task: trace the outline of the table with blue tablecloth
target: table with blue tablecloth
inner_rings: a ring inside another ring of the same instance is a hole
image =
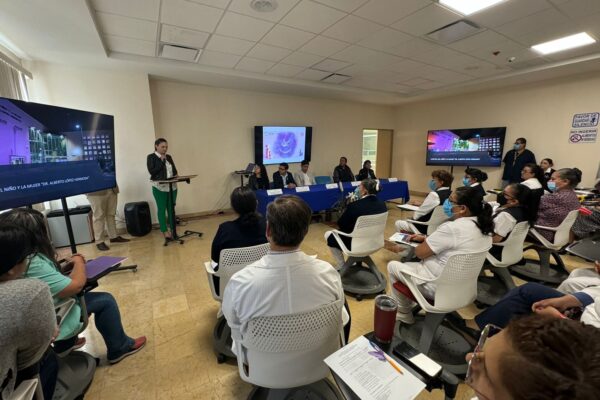
[[[327,188],[327,185],[313,185],[309,186],[309,191],[305,191],[297,192],[296,189],[282,189],[283,194],[291,194],[296,195],[303,199],[309,205],[313,212],[317,212],[332,209],[336,203],[356,189],[351,182],[343,182],[343,192],[337,186],[334,188]],[[390,181],[386,179],[380,179],[381,190],[377,195],[378,198],[384,201],[395,199],[402,199],[406,203],[409,199],[408,183],[405,181]],[[257,190],[256,193],[258,201],[258,211],[265,216],[267,205],[280,195],[268,195],[267,190]]]

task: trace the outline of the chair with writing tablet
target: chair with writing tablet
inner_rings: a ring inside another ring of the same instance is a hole
[[[219,269],[215,271],[210,261],[205,263],[205,267],[209,285],[213,299],[222,304],[222,296],[226,286],[230,279],[234,274],[250,264],[259,260],[266,255],[270,247],[269,243],[259,245],[240,248],[223,249],[220,253],[219,260]],[[231,349],[232,344],[231,337],[231,331],[222,313],[221,306],[217,314],[217,322],[213,331],[213,348],[219,363],[225,362],[227,358],[236,358]],[[219,278],[219,287],[215,287],[214,277]]]
[[[421,221],[409,219],[405,221],[411,224],[411,228],[414,233],[421,233],[417,227],[417,225],[421,227],[426,227],[426,234],[430,235],[442,224],[448,220],[448,216],[444,213],[443,206],[436,206],[433,210],[431,216],[428,221]]]
[[[385,291],[387,280],[374,263],[370,256],[384,247],[384,233],[388,212],[378,214],[361,216],[357,219],[352,233],[345,233],[338,230],[326,231],[325,236],[326,241],[332,234],[347,259],[339,271],[344,289],[347,293],[354,294],[358,301],[362,300],[363,295],[377,294]],[[352,238],[351,250],[347,248],[342,239],[343,236]],[[368,264],[366,269],[362,263]]]
[[[241,379],[255,386],[247,398],[252,400],[265,399],[293,399],[342,400],[343,398],[333,383],[328,379],[329,369],[323,360],[344,345],[344,338],[342,326],[342,314],[343,300],[333,302],[308,311],[287,315],[271,316],[254,318],[249,321],[244,336],[232,331],[235,342],[239,372]]]

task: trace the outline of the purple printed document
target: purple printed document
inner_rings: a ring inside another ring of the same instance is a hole
[[[126,257],[119,257],[101,256],[86,262],[86,275],[88,281],[92,280],[96,280],[105,275],[123,262],[128,258]]]

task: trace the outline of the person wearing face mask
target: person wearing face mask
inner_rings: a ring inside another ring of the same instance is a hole
[[[357,219],[361,216],[379,214],[387,212],[387,207],[383,201],[379,199],[376,195],[379,190],[379,183],[374,180],[367,179],[360,182],[358,189],[361,197],[357,200],[349,203],[346,209],[337,222],[339,230],[345,233],[351,233],[354,229]],[[327,240],[327,244],[337,264],[337,268],[341,268],[345,261],[343,253],[332,234]],[[351,237],[341,236],[346,248],[351,249]]]
[[[411,235],[411,241],[422,242],[414,250],[415,255],[422,261],[403,263],[396,261],[391,261],[388,265],[389,280],[391,284],[398,281],[404,282],[404,277],[400,271],[408,267],[418,274],[434,279],[441,274],[450,256],[457,254],[486,252],[491,248],[494,225],[492,218],[492,207],[483,201],[483,197],[475,187],[460,187],[454,191],[444,203],[444,211],[452,220],[439,226],[435,232],[427,237],[423,235]],[[391,294],[399,304],[396,319],[407,324],[415,323],[412,311],[416,303],[403,294],[392,287]],[[419,289],[427,299],[434,299],[436,288],[434,283],[420,282]],[[455,290],[461,290],[458,286]]]
[[[502,177],[502,186],[504,187],[510,183],[517,183],[521,182],[521,172],[525,164],[532,163],[536,163],[535,157],[534,153],[525,148],[527,142],[525,138],[517,138],[514,144],[514,147],[505,154],[503,161],[505,165]]]
[[[566,217],[569,212],[580,208],[580,203],[574,189],[581,181],[581,171],[576,168],[563,168],[554,172],[548,184],[551,193],[546,194],[541,197],[537,216],[536,225],[551,227],[557,227]],[[552,231],[540,229],[538,233],[552,243],[555,233]]]
[[[553,165],[553,160],[549,158],[544,158],[540,163],[540,167],[542,168],[544,175],[545,181],[549,181],[551,177],[555,170],[555,169],[552,168],[554,164]]]
[[[482,185],[482,182],[485,182],[488,178],[487,173],[475,168],[468,168],[465,170],[465,174],[463,178],[463,185],[465,186],[472,187],[476,188],[479,193],[483,196],[487,195],[486,194],[485,190]]]
[[[474,390],[477,400],[517,400],[536,399],[559,400],[585,400],[598,398],[598,390],[600,383],[600,329],[572,320],[535,315],[511,321],[507,327],[501,330],[491,325],[485,328],[474,351],[465,357],[469,364],[465,382]]]
[[[171,156],[167,154],[168,148],[168,144],[167,140],[163,138],[159,138],[154,142],[155,151],[147,156],[147,167],[152,183],[152,191],[157,207],[157,213],[160,229],[166,239],[173,237],[169,227],[170,223],[173,219],[173,207],[168,207],[169,201],[169,184],[164,184],[157,181],[170,179],[178,175],[177,169]],[[176,202],[177,194],[177,184],[172,184],[173,188],[173,201]]]
[[[427,222],[430,218],[436,206],[443,205],[446,200],[450,196],[453,177],[448,171],[442,170],[434,170],[431,174],[432,179],[429,181],[428,185],[431,191],[427,196],[422,203],[417,201],[411,201],[411,204],[419,206],[418,210],[415,211],[412,220]],[[404,220],[398,220],[395,224],[396,230],[399,232],[426,233],[427,226],[413,224]]]

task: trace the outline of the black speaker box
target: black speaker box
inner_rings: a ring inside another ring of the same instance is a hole
[[[143,236],[151,232],[152,226],[149,203],[145,202],[134,202],[125,204],[124,211],[126,223],[126,227],[129,234],[133,236]]]

